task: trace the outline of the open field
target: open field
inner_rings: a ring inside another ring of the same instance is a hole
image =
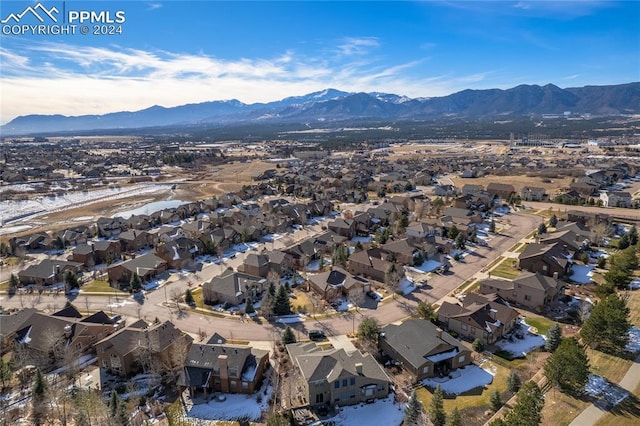
[[[632,325],[635,325],[636,327],[640,327],[640,290],[635,290],[628,293],[629,297],[628,302],[628,306],[630,310],[630,314],[629,319]]]
[[[94,280],[82,286],[82,294],[91,293],[106,293],[115,295],[119,296],[128,297],[130,294],[116,289],[110,286],[107,281],[99,280]]]

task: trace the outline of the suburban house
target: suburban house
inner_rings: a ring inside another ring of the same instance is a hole
[[[245,259],[242,265],[238,266],[238,271],[243,272],[250,275],[262,277],[266,277],[269,271],[270,264],[269,257],[265,254],[260,254],[250,253]]]
[[[605,213],[600,213],[586,212],[575,210],[570,210],[566,212],[566,217],[568,221],[575,222],[588,226],[594,226],[599,224],[603,224],[609,227],[612,223],[612,219],[611,216]]]
[[[311,290],[315,292],[325,300],[330,302],[339,297],[343,296],[350,299],[353,298],[357,299],[358,295],[363,295],[370,290],[370,283],[365,279],[351,274],[339,267],[333,267],[331,270],[308,276],[308,284]]]
[[[160,366],[164,367],[182,365],[186,349],[193,340],[190,336],[177,329],[172,322],[167,321],[150,325],[140,320],[95,343],[99,366],[115,374],[127,377],[141,370],[156,368]]]
[[[523,201],[541,201],[546,200],[547,196],[545,188],[528,186],[524,186],[521,191],[520,196]]]
[[[632,196],[629,192],[625,191],[602,191],[599,198],[603,203],[601,204],[605,207],[613,207],[630,208],[632,203]]]
[[[138,275],[142,282],[147,282],[153,279],[159,274],[167,270],[167,263],[162,258],[150,253],[148,253],[120,263],[110,265],[107,270],[109,281],[112,287],[122,288],[128,286],[134,274]]]
[[[352,405],[367,401],[386,397],[389,392],[390,380],[382,368],[370,354],[365,355],[358,351],[349,354],[343,349],[322,350],[314,343],[294,343],[287,345],[287,350],[291,359],[302,374],[304,388],[302,392],[309,405],[316,408],[322,406],[341,406]]]
[[[566,245],[559,242],[551,244],[541,244],[533,243],[527,244],[524,251],[518,256],[518,268],[524,270],[531,272],[538,272],[547,276],[557,276],[563,278],[570,276],[572,262],[570,253],[566,249]]]
[[[281,276],[293,272],[293,260],[291,255],[283,251],[277,250],[272,250],[265,253],[268,257],[269,261],[269,269]]]
[[[355,220],[351,219],[336,218],[334,221],[328,224],[328,229],[338,234],[339,235],[350,239],[354,237],[356,233],[356,224]]]
[[[496,294],[511,303],[516,303],[521,306],[535,310],[540,310],[548,304],[557,300],[563,293],[565,283],[556,277],[550,277],[539,273],[523,272],[512,281],[497,279],[493,279],[481,281],[479,289],[481,294]]]
[[[252,394],[257,391],[261,383],[264,371],[268,368],[268,362],[269,352],[247,346],[211,343],[211,339],[207,344],[192,344],[186,356],[183,369],[177,383],[180,390],[189,389],[190,394],[193,398],[198,392],[202,392],[205,398],[215,392]]]
[[[494,182],[490,182],[487,186],[486,191],[496,197],[504,200],[508,200],[515,192],[515,189],[513,185],[504,183]]]
[[[552,233],[544,234],[540,237],[539,242],[541,244],[547,244],[560,243],[567,246],[568,249],[575,251],[577,251],[583,248],[587,245],[589,241],[585,241],[585,238],[576,234],[576,233],[568,229],[557,231]]]
[[[431,377],[440,377],[447,375],[449,371],[471,364],[471,352],[459,341],[429,321],[420,319],[411,319],[399,324],[388,324],[382,328],[378,344],[383,353],[401,364],[403,368],[413,376],[415,382]]]
[[[97,241],[91,241],[87,243],[76,246],[68,260],[81,263],[86,267],[92,267],[99,264],[108,263],[112,263],[120,258],[120,245],[118,241],[104,240],[99,240]]]
[[[146,231],[134,230],[128,230],[119,234],[119,238],[121,246],[123,252],[134,252],[145,248],[149,248],[153,246],[153,234]]]
[[[410,239],[414,239],[420,241],[435,235],[436,231],[435,227],[431,224],[423,222],[413,222],[405,230],[406,234]]]
[[[381,250],[388,254],[387,260],[393,259],[403,265],[415,266],[422,264],[423,260],[436,254],[437,250],[435,246],[429,243],[419,244],[408,239],[400,239],[402,240],[392,241],[381,246]]]
[[[175,240],[157,245],[155,249],[155,254],[166,262],[169,268],[178,269],[188,269],[192,270],[196,269],[196,257],[202,253],[203,249],[203,245],[200,240],[182,237]]]
[[[460,336],[471,341],[478,339],[485,345],[491,345],[511,331],[516,324],[519,314],[516,310],[500,302],[497,295],[488,295],[484,296],[474,293],[469,293],[461,303],[455,303],[443,302],[438,311],[438,322],[448,330],[456,333]]]
[[[32,315],[38,311],[34,308],[25,308],[15,312],[0,314],[0,356],[12,349],[12,341],[14,338],[16,332],[25,321]]]
[[[263,291],[267,281],[265,278],[240,272],[236,272],[231,269],[227,269],[222,275],[213,277],[211,281],[203,283],[203,296],[205,304],[228,303],[235,306],[245,302],[249,297],[254,301],[258,300]]]
[[[350,255],[348,261],[348,270],[351,274],[364,276],[383,283],[386,282],[387,274],[392,267],[393,263],[386,260],[387,255],[376,248],[358,251]]]
[[[71,272],[75,274],[79,273],[83,265],[79,262],[75,262],[51,259],[44,259],[38,264],[29,266],[18,273],[19,282],[23,285],[27,285],[46,286],[56,284],[64,281],[66,272]]]

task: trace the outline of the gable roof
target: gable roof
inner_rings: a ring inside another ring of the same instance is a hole
[[[416,319],[404,321],[401,325],[393,324],[389,324],[382,328],[380,337],[384,340],[416,369],[423,365],[427,361],[427,357],[446,352],[456,349],[461,352],[467,349],[458,341],[447,333],[441,330],[428,320]]]
[[[242,293],[246,291],[245,285],[251,285],[259,283],[266,283],[266,279],[258,276],[250,275],[245,273],[229,270],[224,275],[216,276],[210,281],[204,284],[204,286],[208,287],[212,290],[220,294],[235,296],[239,293]]]
[[[96,343],[96,346],[100,345],[109,348],[113,348],[114,351],[122,356],[134,351],[143,341],[155,352],[162,352],[181,336],[183,335],[182,331],[176,328],[172,322],[166,321],[162,323],[152,324],[143,328],[144,322],[140,321],[126,327]]]
[[[334,267],[330,270],[314,275],[310,275],[308,279],[318,287],[324,291],[330,286],[337,287],[343,287],[347,289],[351,288],[356,285],[362,285],[368,283],[368,281],[362,278],[354,276],[343,269],[338,267]]]
[[[563,282],[559,280],[552,277],[546,276],[539,273],[527,272],[523,272],[514,279],[514,283],[520,284],[527,287],[539,290],[546,291],[552,288],[558,288],[563,286]]]

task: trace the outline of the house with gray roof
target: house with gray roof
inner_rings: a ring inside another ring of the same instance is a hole
[[[429,321],[420,319],[412,319],[399,324],[389,324],[382,328],[378,343],[380,348],[387,356],[400,363],[405,370],[411,374],[416,382],[429,377],[439,377],[446,374],[450,371],[471,364],[471,351],[465,347],[462,343]]]
[[[64,277],[67,272],[71,272],[77,274],[81,271],[82,263],[76,262],[52,259],[46,259],[35,265],[31,265],[18,273],[18,277],[22,285],[27,285],[46,286],[56,284],[64,281]]]
[[[228,303],[235,306],[245,302],[249,298],[255,301],[259,299],[267,284],[266,278],[233,271],[232,269],[228,269],[222,275],[213,277],[210,281],[203,284],[203,297],[206,304]]]
[[[168,266],[166,261],[152,253],[148,253],[129,260],[110,265],[107,270],[109,281],[112,287],[120,288],[128,286],[135,272],[143,282],[147,282],[153,279],[163,272],[167,270]]]
[[[541,310],[544,306],[557,300],[564,294],[565,282],[560,280],[556,277],[550,277],[539,273],[523,272],[512,281],[500,279],[481,280],[479,290],[481,294],[497,294],[503,299],[508,301],[533,310]]]
[[[518,268],[524,270],[531,272],[538,272],[547,276],[556,276],[562,278],[567,277],[571,275],[572,258],[571,254],[567,251],[567,245],[561,242],[556,242],[551,244],[541,244],[533,243],[527,244],[525,250],[519,254],[518,261]]]
[[[338,267],[332,267],[331,270],[308,276],[309,289],[315,292],[325,300],[330,302],[341,296],[349,298],[356,297],[357,293],[364,294],[370,290],[371,284],[366,279],[352,275],[343,269]]]
[[[294,343],[287,345],[287,350],[296,367],[301,372],[304,385],[303,394],[310,406],[316,408],[322,407],[354,405],[363,402],[386,397],[389,392],[389,386],[391,381],[383,369],[370,354],[363,354],[358,351],[349,353],[342,349],[323,350],[314,343]]]
[[[210,343],[203,344],[192,344],[184,362],[184,366],[177,383],[180,390],[188,389],[192,398],[201,392],[205,398],[215,392],[252,394],[259,389],[265,371],[268,367],[269,352],[247,346]]]

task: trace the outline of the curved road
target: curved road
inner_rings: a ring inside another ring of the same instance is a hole
[[[184,294],[190,283],[200,284],[221,273],[227,266],[236,267],[241,263],[248,252],[228,261],[223,265],[208,265],[196,274],[181,274],[177,280],[164,285],[160,289],[147,293],[145,300],[139,303],[130,297],[124,299],[114,296],[85,296],[81,293],[73,302],[79,309],[103,310],[134,318],[142,318],[150,322],[156,318],[162,321],[171,320],[179,328],[196,336],[202,330],[209,336],[216,332],[232,340],[268,341],[273,339],[275,329],[282,328],[283,324],[244,321],[237,317],[218,318],[187,309],[178,310],[171,300],[174,293]],[[445,275],[434,275],[429,281],[429,286],[421,288],[406,296],[398,296],[370,309],[361,308],[356,312],[349,312],[318,320],[311,318],[299,324],[291,324],[298,332],[303,333],[310,329],[324,329],[327,335],[338,335],[350,333],[356,328],[364,315],[376,318],[383,325],[403,319],[412,314],[419,299],[432,303],[440,301],[466,280],[477,274],[482,277],[481,269],[510,248],[538,226],[542,219],[538,216],[522,213],[512,213],[502,218],[507,223],[502,234],[493,237],[490,248],[478,247],[461,262],[455,262],[449,273]],[[33,307],[50,310],[62,308],[67,299],[63,296],[38,295],[17,295],[11,298],[1,295],[0,305],[7,307]],[[268,249],[279,248],[301,240],[320,230],[320,224],[265,245]]]

